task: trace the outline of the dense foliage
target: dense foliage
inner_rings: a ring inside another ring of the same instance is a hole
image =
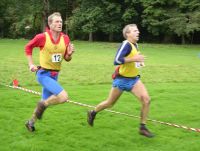
[[[109,0],[55,0],[1,0],[0,7],[0,37],[5,38],[28,38],[32,37],[37,33],[42,31],[46,28],[47,16],[51,13],[57,11],[61,12],[64,22],[64,31],[68,33],[71,37],[73,39],[109,41],[117,41],[122,40],[121,31],[125,24],[136,23],[142,32],[142,41],[151,42],[191,43],[200,43],[199,37],[200,35],[200,4],[199,0],[126,0],[122,1],[116,0],[109,1]]]

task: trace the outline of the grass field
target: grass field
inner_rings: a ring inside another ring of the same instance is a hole
[[[26,130],[24,124],[27,119],[29,119],[37,102],[40,98],[39,96],[0,85],[0,101],[0,151],[94,151],[186,151],[199,151],[200,147],[200,133],[172,127],[151,122],[148,122],[148,128],[157,135],[152,139],[146,138],[138,134],[139,119],[111,113],[104,111],[98,114],[94,127],[92,128],[87,125],[86,118],[86,112],[88,108],[68,103],[51,107],[47,109],[42,120],[36,123],[36,132],[31,133]],[[141,71],[142,79],[149,91],[152,100],[149,118],[162,121],[196,128],[200,128],[200,63],[200,45],[171,45],[149,44],[140,44],[138,48],[147,56],[146,65]],[[80,41],[74,41],[76,49],[73,59],[70,63],[63,62],[63,66],[59,80],[62,85],[68,92],[71,100],[91,105],[95,105],[106,98],[111,87],[111,75],[114,69],[113,63],[114,55],[120,43],[104,43],[96,42],[92,43]],[[41,88],[36,81],[34,73],[29,72],[26,59],[24,53],[24,46],[28,40],[4,40],[0,39],[0,53],[1,57],[0,64],[0,83],[8,84],[12,82],[12,79],[17,78],[22,86],[29,89],[40,91]],[[140,104],[130,93],[124,93],[117,104],[111,109],[133,115],[140,115]],[[34,52],[34,57],[37,65],[38,52],[37,48]]]

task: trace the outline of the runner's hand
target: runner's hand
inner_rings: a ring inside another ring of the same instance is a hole
[[[30,64],[29,69],[31,72],[36,72],[38,70],[37,66],[33,65],[31,65]]]
[[[69,43],[68,47],[67,51],[68,49],[67,54],[69,56],[71,56],[75,51],[74,45],[70,43]]]

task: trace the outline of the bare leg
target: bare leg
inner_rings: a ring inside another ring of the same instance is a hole
[[[27,121],[25,125],[26,125],[27,129],[32,132],[33,131],[35,130],[34,123],[38,120],[36,119],[41,119],[41,118],[43,114],[43,113],[48,106],[53,105],[60,104],[66,102],[68,102],[68,96],[65,90],[61,91],[57,96],[53,95],[51,96],[47,99],[39,102],[32,115],[32,118],[28,121]]]
[[[106,108],[113,106],[121,95],[122,93],[122,91],[117,88],[112,88],[107,99],[96,106],[95,110],[88,111],[87,117],[87,121],[90,126],[93,126],[94,120],[97,112],[99,112]]]
[[[114,105],[121,95],[122,93],[122,91],[117,88],[112,88],[107,99],[96,106],[95,111],[95,112],[99,112],[106,108],[111,107]]]
[[[148,114],[149,110],[150,102],[150,98],[146,89],[143,83],[139,80],[134,86],[131,92],[140,100],[142,104],[141,111],[141,121],[139,131],[140,134],[146,137],[149,137],[150,138],[155,136],[147,129],[146,124]]]
[[[140,101],[142,103],[141,114],[141,123],[146,124],[146,122],[149,110],[150,102],[150,98],[148,93],[143,83],[139,80],[134,86],[132,90],[131,91]]]
[[[48,99],[43,101],[45,106],[47,107],[47,106],[59,104],[66,102],[68,102],[68,96],[67,92],[63,90],[63,91],[60,92],[57,96],[53,95],[48,98]]]

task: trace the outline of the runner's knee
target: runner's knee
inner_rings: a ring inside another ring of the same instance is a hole
[[[62,91],[59,95],[58,93],[58,98],[60,99],[58,99],[60,103],[63,103],[68,101],[69,100],[68,95],[65,91]]]
[[[142,97],[141,95],[141,100],[144,106],[145,105],[150,105],[150,100],[151,100],[149,96],[147,95],[143,95]]]

